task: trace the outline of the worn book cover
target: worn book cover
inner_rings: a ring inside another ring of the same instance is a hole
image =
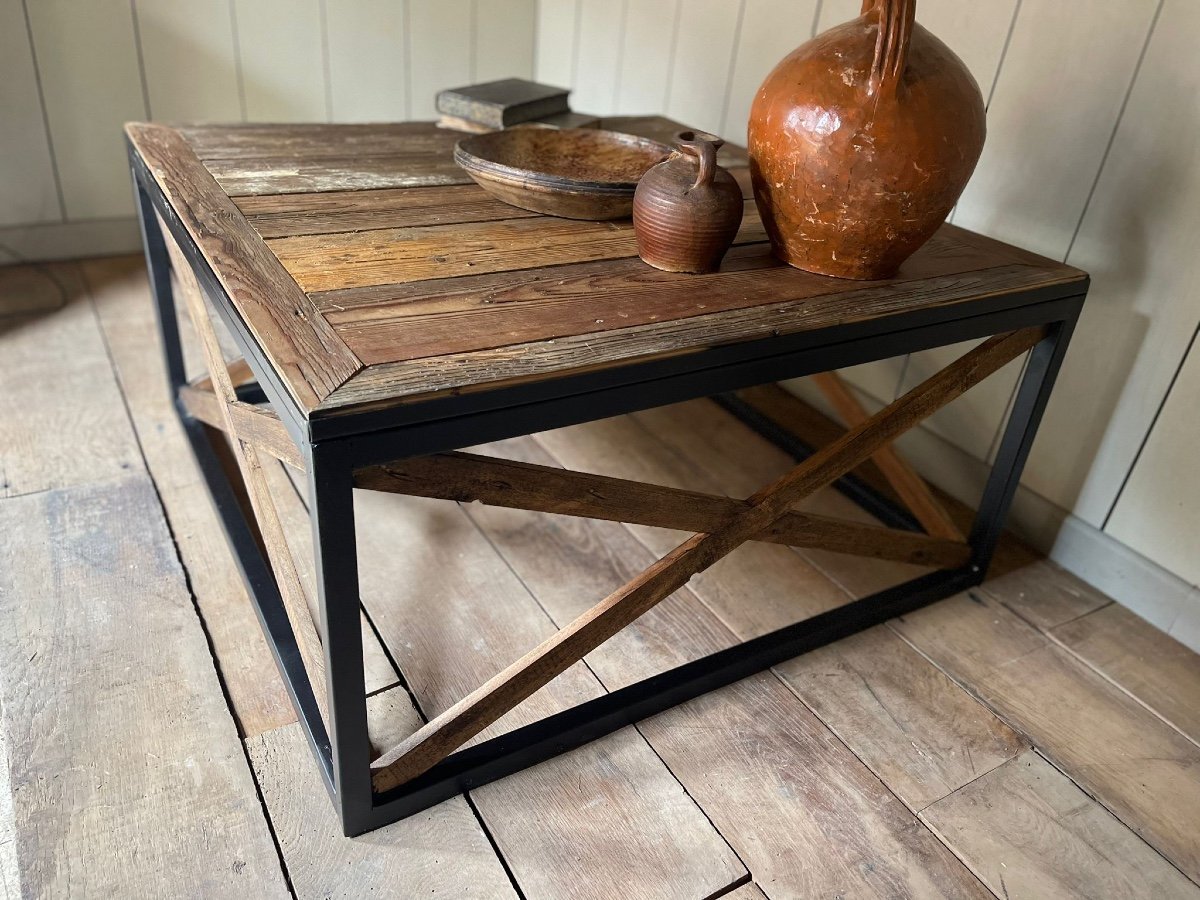
[[[436,102],[438,113],[499,129],[515,124],[569,111],[567,90],[522,79],[512,78],[440,91]]]

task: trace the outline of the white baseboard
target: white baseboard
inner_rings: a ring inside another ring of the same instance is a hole
[[[126,218],[86,220],[71,222],[0,227],[0,263],[36,262],[133,253],[141,251],[141,240],[136,218]]]
[[[1151,623],[1194,650],[1200,653],[1200,590],[1102,531],[1074,516],[1067,516],[1049,553],[1050,558],[1083,580],[1107,594]]]

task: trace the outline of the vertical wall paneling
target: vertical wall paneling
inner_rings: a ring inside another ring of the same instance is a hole
[[[816,10],[816,0],[746,0],[733,71],[728,90],[729,97],[721,133],[729,140],[744,144],[746,139],[746,125],[754,95],[765,77],[784,56],[808,39]]]
[[[325,0],[332,120],[342,122],[394,121],[408,118],[408,44],[406,28],[409,0]]]
[[[707,131],[720,132],[742,4],[731,0],[682,0],[666,113],[679,121]]]
[[[13,224],[59,221],[62,215],[53,167],[53,159],[43,116],[32,49],[29,40],[22,0],[0,0],[0,151],[0,226]]]
[[[630,0],[580,0],[578,7],[578,43],[575,51],[574,72],[572,79],[573,91],[571,101],[573,108],[587,113],[610,114],[616,112],[616,90],[621,59],[623,29]]]
[[[327,94],[320,0],[234,0],[247,119],[261,122],[328,121]]]
[[[537,0],[507,0],[501,3],[494,0],[476,0],[475,25],[475,80],[487,81],[510,77],[532,78],[533,74],[534,41],[537,10]]]
[[[1092,272],[1094,283],[1051,404],[1042,438],[1034,446],[1026,482],[1097,527],[1102,526],[1200,319],[1200,127],[1200,54],[1195,53],[1195,38],[1200,32],[1200,5],[1186,0],[1166,0],[1124,113],[1068,261]],[[1157,476],[1173,491],[1181,480],[1196,480],[1198,468],[1152,472],[1140,461],[1139,484]],[[1191,510],[1193,537],[1200,529],[1200,510]],[[1165,414],[1157,428],[1176,429]],[[1195,420],[1195,408],[1185,412]]]
[[[858,16],[862,6],[861,0],[822,0],[821,6],[817,20],[816,31],[819,33]],[[918,18],[923,21],[926,15],[923,2],[918,10]]]
[[[680,11],[680,0],[662,0],[656,3],[643,0],[628,0],[624,33],[622,37],[621,60],[615,103],[616,110],[623,114],[661,113],[666,107],[670,72],[673,64],[677,21]]]
[[[67,219],[106,218],[132,215],[132,205],[121,126],[124,121],[146,118],[147,113],[138,60],[130,0],[91,0],[85,4],[67,0],[39,0],[28,4],[28,12]]]
[[[438,91],[467,84],[472,80],[471,50],[473,41],[473,0],[410,0],[409,13],[410,41],[410,108],[412,118],[426,120],[436,118],[435,98]]]
[[[1197,475],[1197,448],[1200,444],[1200,418],[1196,413],[1200,408],[1200,348],[1193,345],[1111,517],[1107,532],[1133,549],[1193,584],[1200,584],[1200,556],[1197,552],[1197,527],[1200,522],[1200,479]]]
[[[239,89],[232,7],[229,0],[190,0],[186,4],[174,0],[134,0],[138,36],[144,68],[151,117],[163,121],[240,121],[243,116]]]
[[[1101,0],[1066,5],[1055,0],[1023,0],[988,110],[988,138],[981,161],[957,208],[954,223],[1062,260],[1080,219],[1131,82],[1158,0],[1137,0],[1116,4]],[[996,433],[992,424],[1003,415],[1020,367],[1011,365],[933,418],[929,425],[978,458],[987,458]],[[959,347],[913,355],[904,386],[911,386],[963,350]]]
[[[577,0],[538,0],[535,42],[535,78],[540,82],[569,88],[573,87],[577,13],[578,9]]]

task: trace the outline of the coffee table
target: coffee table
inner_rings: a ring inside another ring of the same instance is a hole
[[[347,834],[361,834],[754,672],[979,583],[983,579],[1089,284],[1084,272],[947,225],[889,281],[851,282],[807,274],[774,261],[752,202],[737,242],[719,273],[694,277],[658,272],[638,260],[630,222],[571,222],[511,208],[485,195],[451,161],[456,135],[424,122],[380,125],[127,126],[129,154],[172,392],[268,639]],[[394,747],[375,752],[368,741],[353,489],[393,492],[667,527],[694,533],[674,551]],[[973,339],[986,339],[955,362],[872,416],[832,373],[820,376],[823,388],[850,428],[749,499],[734,499],[459,452],[459,448]],[[933,572],[461,750],[509,709],[747,539],[762,540],[920,564]],[[973,528],[960,534],[927,487],[889,448],[894,439],[1026,351],[1030,352]],[[795,503],[874,457],[908,505],[889,518],[901,527],[872,526],[792,511]],[[313,621],[262,473],[266,457],[305,473],[321,614]],[[184,373],[176,290],[202,343],[209,376],[188,382]],[[683,126],[655,116],[607,120],[605,126],[662,138]],[[226,360],[215,327],[218,318],[233,336],[243,357]],[[746,157],[731,147],[722,161],[746,184]]]

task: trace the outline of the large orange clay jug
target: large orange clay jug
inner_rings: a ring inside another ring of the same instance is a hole
[[[753,101],[748,134],[755,199],[777,257],[797,267],[822,274],[862,280],[888,277],[937,230],[958,199],[978,161],[986,132],[984,104],[978,85],[961,60],[937,38],[914,21],[916,0],[864,0],[861,17],[823,33],[789,54],[767,77]]]

